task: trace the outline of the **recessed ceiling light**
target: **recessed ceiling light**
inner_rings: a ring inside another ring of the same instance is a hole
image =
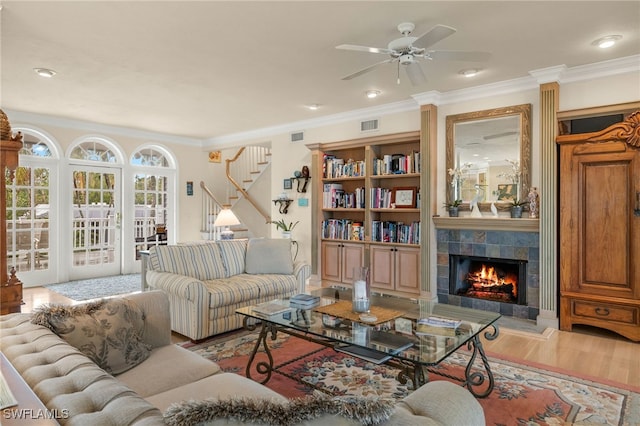
[[[464,69],[466,70],[462,70],[458,73],[468,78],[473,77],[477,75],[479,71],[479,69]]]
[[[314,111],[319,109],[320,108],[320,104],[311,104],[306,106],[310,110]]]
[[[375,98],[380,95],[381,92],[378,90],[369,90],[366,92],[366,96],[371,99]]]
[[[592,41],[592,45],[597,46],[600,48],[605,49],[613,46],[618,40],[622,39],[622,35],[609,35],[598,39],[593,42]]]
[[[47,78],[50,78],[56,75],[56,71],[50,69],[44,68],[34,68],[34,72],[36,72],[39,76]]]

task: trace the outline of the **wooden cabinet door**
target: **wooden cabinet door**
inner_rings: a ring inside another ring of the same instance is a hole
[[[631,299],[639,299],[640,293],[640,217],[634,215],[637,193],[640,189],[640,152],[633,150],[622,152],[601,152],[609,147],[605,144],[598,147],[574,147],[573,152],[570,190],[560,194],[569,198],[568,211],[562,222],[561,232],[570,232],[570,238],[562,241],[571,245],[560,249],[573,255],[564,259],[565,275],[562,289],[574,292]]]
[[[370,273],[371,287],[381,289],[394,290],[394,280],[395,253],[394,248],[389,246],[371,245],[370,250]]]
[[[420,293],[420,276],[421,272],[420,249],[416,248],[402,247],[396,247],[395,252],[395,290],[404,292],[418,294]]]
[[[353,270],[357,267],[359,268],[363,266],[364,258],[364,246],[361,244],[342,244],[342,271],[341,278],[344,283],[353,283]]]
[[[322,248],[322,259],[321,276],[323,280],[327,280],[341,282],[341,244],[337,242],[324,242],[321,244]]]

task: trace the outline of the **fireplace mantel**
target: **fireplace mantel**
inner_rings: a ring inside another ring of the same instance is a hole
[[[438,229],[471,230],[483,230],[527,232],[539,232],[539,219],[519,218],[518,219],[503,217],[494,218],[494,217],[473,218],[469,217],[451,217],[436,216],[432,217],[434,225]]]

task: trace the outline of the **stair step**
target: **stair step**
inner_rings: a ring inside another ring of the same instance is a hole
[[[230,201],[232,199],[236,200],[240,198],[237,196],[231,196],[229,197]]]
[[[266,161],[262,162],[259,162],[256,164],[261,165],[265,165],[270,163]]]
[[[242,181],[244,183],[249,183],[253,182],[253,179],[247,179]]]
[[[261,172],[259,171],[251,171],[250,174],[258,174]]]

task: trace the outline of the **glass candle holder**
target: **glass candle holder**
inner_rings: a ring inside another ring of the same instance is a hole
[[[353,271],[352,307],[353,313],[368,313],[370,310],[370,291],[369,268],[365,267],[355,267]]]

